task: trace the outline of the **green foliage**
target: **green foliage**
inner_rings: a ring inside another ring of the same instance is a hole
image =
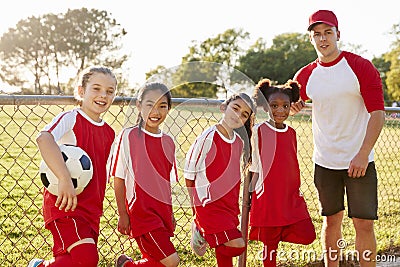
[[[390,68],[388,72],[386,72],[386,79],[387,93],[390,100],[400,101],[400,43],[399,46],[390,52],[385,55],[385,59],[389,62],[390,62]]]
[[[243,51],[240,45],[242,42],[249,38],[249,33],[245,32],[241,29],[229,29],[224,32],[220,34],[213,38],[209,38],[204,41],[200,43],[194,43],[193,46],[189,47],[189,53],[183,57],[182,62],[183,63],[195,61],[203,61],[214,62],[222,64],[229,66],[236,66],[236,62]]]
[[[184,63],[176,67],[167,69],[163,66],[159,66],[151,72],[147,73],[148,77],[147,82],[157,81],[165,83],[170,88],[173,90],[173,96],[177,98],[225,98],[228,91],[233,92],[239,92],[248,91],[249,88],[254,89],[254,84],[250,79],[242,73],[237,70],[218,63],[205,61],[191,61],[193,62]]]
[[[105,11],[83,9],[69,10],[64,14],[47,14],[37,17],[32,17],[19,21],[15,27],[4,33],[0,40],[0,52],[3,59],[0,63],[0,67],[4,74],[3,80],[22,89],[26,86],[30,88],[29,81],[34,81],[34,92],[38,94],[47,93],[62,93],[64,87],[60,82],[61,76],[65,76],[68,70],[73,68],[74,76],[90,65],[105,65],[118,70],[127,59],[127,55],[120,55],[121,39],[127,32]]]
[[[392,46],[392,50],[384,54],[380,60],[377,65],[381,67],[385,73],[383,77],[385,82],[384,84],[385,94],[385,100],[394,101],[400,101],[400,24],[395,24],[392,28],[391,34],[395,37],[395,41],[393,41]],[[378,70],[382,73],[381,69],[378,68]]]
[[[376,57],[372,59],[372,62],[379,72],[382,80],[382,83],[384,95],[384,99],[386,100],[390,100],[391,98],[388,93],[388,90],[386,82],[387,78],[387,74],[390,69],[390,65],[391,65],[390,61],[386,61],[385,58],[385,54],[378,58],[376,58]]]
[[[217,81],[219,73],[219,67],[222,65],[216,64],[183,64],[175,75],[173,80],[175,85],[178,85],[174,89],[174,96],[179,97],[210,98],[215,98],[217,90],[217,85],[213,82]]]
[[[245,32],[241,29],[229,29],[215,37],[206,39],[205,41],[193,44],[189,49],[189,53],[185,55],[182,59],[183,66],[179,71],[174,74],[174,84],[176,84],[174,96],[179,97],[200,97],[215,98],[219,90],[224,90],[224,86],[223,82],[218,82],[220,76],[225,75],[220,72],[224,68],[234,68],[239,57],[243,52],[241,45],[242,42],[249,38],[249,33]],[[195,62],[208,62],[217,64],[200,64],[196,66],[195,64],[185,64]]]
[[[173,97],[180,98],[203,97],[212,98],[216,97],[217,85],[210,83],[217,80],[219,64],[215,64],[203,62],[190,62],[190,63],[179,65],[178,67],[167,69],[163,66],[159,66],[146,74],[147,81],[157,81],[162,82],[168,85],[172,91]]]
[[[309,41],[307,34],[291,33],[286,33],[277,36],[273,39],[273,43],[271,47],[267,48],[266,44],[260,39],[250,48],[245,55],[241,57],[239,61],[238,70],[246,74],[256,83],[262,78],[268,78],[279,83],[284,83],[293,77],[297,70],[312,61],[316,59],[316,54],[312,46]]]

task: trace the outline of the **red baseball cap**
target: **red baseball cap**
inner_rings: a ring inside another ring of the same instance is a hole
[[[310,31],[316,23],[321,23],[328,24],[328,25],[336,27],[337,30],[338,28],[338,21],[336,16],[332,11],[328,10],[318,10],[309,17],[309,22],[308,31]]]

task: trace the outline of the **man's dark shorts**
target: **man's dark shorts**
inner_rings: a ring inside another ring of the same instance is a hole
[[[377,175],[374,162],[370,162],[368,165],[365,176],[358,178],[352,178],[348,176],[347,170],[334,170],[322,167],[316,164],[315,163],[314,182],[319,194],[319,199],[321,206],[321,215],[326,216],[334,215],[336,213],[345,209],[344,204],[344,197],[345,191],[347,196],[348,212],[348,217],[353,218],[374,220],[378,220],[377,213],[378,206],[377,191]]]

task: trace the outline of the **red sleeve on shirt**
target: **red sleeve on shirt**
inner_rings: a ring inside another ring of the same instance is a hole
[[[350,66],[356,75],[360,85],[360,91],[364,101],[366,108],[369,113],[376,110],[384,110],[384,99],[383,94],[382,83],[379,72],[375,67],[370,61],[352,53],[346,52],[345,56]]]
[[[295,74],[294,79],[296,81],[301,85],[300,90],[300,95],[301,99],[305,101],[309,99],[306,88],[309,78],[312,72],[317,66],[317,64],[315,60],[314,62],[313,62],[302,68]]]

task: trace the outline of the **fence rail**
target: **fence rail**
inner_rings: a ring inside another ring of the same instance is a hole
[[[37,173],[41,159],[35,142],[36,135],[53,117],[62,111],[74,108],[75,100],[70,96],[42,96],[0,95],[0,266],[26,266],[31,258],[50,258],[52,241],[50,234],[43,226],[43,219],[41,214],[42,194],[42,186]],[[383,255],[394,253],[396,247],[400,246],[400,171],[400,108],[388,107],[385,109],[387,119],[381,135],[375,147],[375,157],[379,178],[379,218],[375,227],[379,250]],[[162,129],[175,137],[177,149],[177,163],[181,174],[185,153],[196,136],[204,129],[218,121],[222,117],[218,107],[221,101],[213,99],[177,99],[173,100],[173,107]],[[307,105],[306,109],[294,116],[290,117],[287,123],[296,129],[298,137],[299,160],[302,178],[301,189],[318,232],[320,231],[322,219],[319,215],[319,204],[312,177],[313,164],[311,158],[313,148],[310,117],[311,105]],[[115,257],[124,252],[136,257],[140,255],[135,243],[121,235],[116,231],[117,211],[111,182],[107,187],[104,205],[104,214],[101,220],[101,231],[99,240],[100,266],[112,266]],[[189,249],[191,213],[184,184],[181,177],[181,181],[173,188],[174,208],[177,225],[173,241],[181,258],[181,266],[215,266],[215,257],[212,251],[208,251],[203,258],[196,258]],[[132,102],[136,99],[128,97],[117,97],[104,118],[118,133],[123,127],[134,123],[137,113]],[[302,258],[300,252],[294,257],[278,258],[284,266],[302,266],[310,262],[319,262],[321,250],[318,238],[314,243],[308,246],[280,244],[279,251],[315,251],[315,258]],[[249,242],[247,258],[247,266],[262,266],[259,256],[261,247],[259,243]],[[344,235],[347,245],[346,249],[352,250],[355,243],[351,220],[345,217]],[[261,111],[257,116],[258,121],[265,119]]]

